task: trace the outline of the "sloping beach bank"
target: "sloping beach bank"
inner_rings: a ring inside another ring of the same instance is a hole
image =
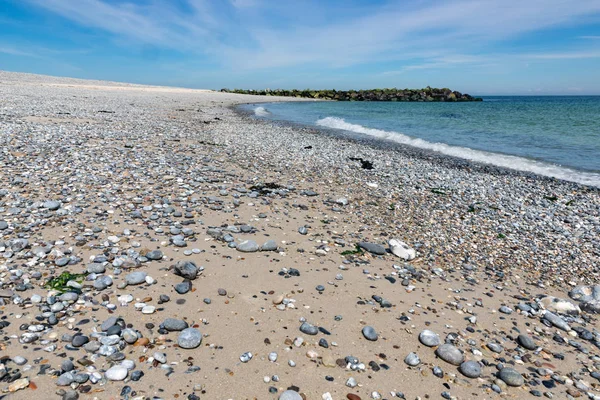
[[[569,300],[569,292],[579,285],[597,284],[600,253],[600,197],[597,189],[475,164],[399,146],[388,150],[367,141],[346,140],[311,129],[259,121],[237,113],[232,106],[265,98],[211,92],[85,81],[0,72],[1,110],[0,264],[1,390],[13,390],[8,398],[129,398],[276,399],[289,387],[310,399],[387,398],[403,393],[407,399],[430,397],[482,398],[513,397],[597,395],[599,343],[596,302]],[[356,243],[385,244],[395,237],[416,250],[416,258],[408,262],[373,245],[357,251]],[[43,284],[66,271],[78,275],[69,286],[54,280],[61,292],[51,291]],[[428,329],[451,346],[437,346],[436,335],[419,333]],[[375,169],[364,169],[359,159],[373,162]],[[568,300],[556,302],[542,296],[554,296]],[[456,366],[463,359],[479,362]]]

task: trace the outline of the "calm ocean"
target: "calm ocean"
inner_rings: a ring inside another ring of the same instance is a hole
[[[600,96],[567,96],[513,97],[503,96],[499,97],[484,97],[484,102],[452,103],[368,102],[297,102],[250,105],[244,107],[259,117],[339,130],[340,134],[348,133],[362,135],[409,145],[457,157],[600,187]]]

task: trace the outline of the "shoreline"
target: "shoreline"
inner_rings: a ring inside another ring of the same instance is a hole
[[[258,118],[250,111],[242,110],[241,106],[256,104],[267,104],[272,102],[250,102],[231,105],[231,109],[238,114],[251,121],[257,121],[306,130],[311,132],[324,134],[329,137],[362,145],[368,145],[383,151],[388,150],[398,152],[408,157],[416,157],[422,160],[434,160],[442,166],[449,168],[462,169],[472,169],[478,172],[487,173],[494,175],[513,175],[547,182],[562,183],[576,187],[581,187],[591,191],[600,191],[600,187],[548,176],[532,172],[505,167],[445,154],[433,150],[420,148],[406,144],[399,143],[386,139],[373,138],[362,134],[345,131],[341,135],[337,129],[300,124],[292,121],[278,120],[273,120],[266,118]],[[566,168],[575,172],[592,173],[596,171],[579,170],[571,168]],[[498,154],[519,157],[511,154],[498,153]],[[530,159],[534,161],[546,162],[542,160]]]
[[[513,397],[522,398],[598,395],[598,319],[590,304],[568,296],[579,285],[596,284],[600,278],[600,195],[578,184],[500,171],[408,149],[384,149],[364,141],[347,140],[309,128],[263,121],[239,114],[233,105],[258,99],[210,92],[92,89],[61,78],[58,86],[19,84],[18,73],[11,85],[0,84],[6,100],[0,107],[0,340],[0,391],[17,400],[40,396],[56,399],[276,399],[280,400],[351,399]],[[416,257],[407,260],[386,250],[390,238],[405,242]],[[69,271],[71,283],[54,280],[60,291],[46,287],[48,280]],[[370,171],[351,158],[373,161],[376,167]],[[471,362],[459,367],[452,355]]]

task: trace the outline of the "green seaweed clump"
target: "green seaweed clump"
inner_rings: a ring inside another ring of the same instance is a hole
[[[80,290],[72,287],[68,287],[67,284],[70,281],[75,281],[81,283],[87,274],[75,274],[65,271],[56,277],[52,277],[46,284],[44,288],[56,290],[62,293],[67,291],[76,292],[80,293]]]

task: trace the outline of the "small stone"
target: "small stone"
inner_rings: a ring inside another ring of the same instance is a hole
[[[9,384],[8,388],[9,392],[15,392],[19,390],[23,389],[29,386],[29,378],[19,378],[21,379],[16,379],[16,380]]]
[[[277,243],[273,240],[269,240],[263,244],[260,249],[262,251],[276,251],[278,248]]]
[[[181,348],[188,349],[192,349],[197,347],[201,344],[202,340],[202,335],[200,331],[194,328],[187,328],[180,332],[178,339],[178,344]]]
[[[303,400],[302,396],[297,392],[292,390],[286,390],[280,395],[278,399],[281,400]]]
[[[419,340],[422,344],[426,346],[431,347],[439,346],[441,342],[438,334],[430,330],[423,330],[419,335]]]
[[[139,284],[144,283],[146,279],[147,273],[142,271],[138,271],[127,274],[125,277],[125,281],[127,285],[135,285]]]
[[[409,246],[405,243],[396,239],[390,239],[388,243],[391,253],[404,260],[407,261],[413,260],[416,256],[416,251]]]
[[[198,276],[199,270],[195,263],[190,261],[180,261],[173,265],[172,267],[175,274],[189,280],[194,280]]]
[[[359,242],[358,245],[361,248],[373,254],[378,255],[385,255],[386,251],[384,247],[378,244],[371,243],[367,242]]]
[[[524,379],[520,373],[514,369],[509,367],[505,367],[498,372],[498,378],[502,380],[505,383],[510,386],[517,387],[524,385]]]
[[[169,331],[181,331],[187,328],[188,328],[188,324],[186,321],[178,319],[172,318],[167,318],[162,324],[165,329]]]
[[[421,361],[417,354],[413,352],[412,352],[408,354],[404,360],[405,363],[410,366],[416,366],[420,364],[422,362]]]
[[[300,331],[308,335],[317,335],[318,331],[318,328],[312,325],[307,322],[305,322],[299,327]]]
[[[45,203],[44,201],[43,207],[53,211],[59,209],[61,204],[57,201],[46,201]]]
[[[528,350],[534,350],[538,347],[535,342],[530,336],[522,334],[520,334],[517,338],[517,342],[523,347]]]
[[[378,339],[378,335],[374,328],[370,326],[365,326],[364,328],[363,326],[362,332],[363,336],[368,340],[372,341],[376,341]]]
[[[466,361],[461,364],[459,368],[460,372],[464,375],[470,378],[478,378],[481,374],[481,367],[479,363],[475,361]]]
[[[158,250],[154,250],[147,253],[146,253],[145,257],[149,259],[150,260],[160,260],[163,258],[163,254],[162,251]]]
[[[464,362],[464,356],[459,349],[454,346],[450,344],[443,344],[437,348],[435,352],[436,355],[443,360],[449,363],[457,366]]]
[[[127,376],[128,372],[127,368],[124,367],[120,365],[115,365],[106,371],[105,376],[108,380],[116,381],[120,381],[124,380]]]
[[[246,240],[236,245],[236,249],[241,252],[247,252],[245,253],[255,252],[259,250],[259,246],[258,245],[255,241],[251,240]]]

